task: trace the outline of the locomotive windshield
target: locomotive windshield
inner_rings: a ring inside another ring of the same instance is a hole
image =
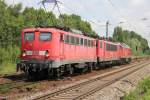
[[[30,32],[25,32],[24,37],[25,35],[25,41],[33,41],[35,36],[34,37],[34,33]]]
[[[41,32],[40,35],[40,40],[43,41],[47,41],[51,40],[52,34],[49,32]]]

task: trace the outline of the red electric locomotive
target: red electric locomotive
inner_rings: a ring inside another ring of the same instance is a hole
[[[119,48],[117,47],[119,47],[118,43],[111,42],[106,40],[98,40],[98,49],[97,50],[98,62],[106,62],[115,61],[119,61],[120,60],[119,53]]]
[[[97,66],[98,65],[107,63],[108,64],[130,62],[131,60],[131,49],[125,44],[118,43],[116,42],[112,42],[105,40],[101,40],[88,37],[81,34],[76,34],[72,32],[63,30],[58,28],[29,28],[23,30],[21,36],[22,39],[21,44],[21,57],[20,55],[21,60],[17,65],[17,69],[19,69],[25,72],[29,79],[36,78],[39,76],[57,77],[59,77],[64,74],[73,74],[75,70],[84,72],[85,71],[91,71],[94,67],[96,70]]]
[[[40,74],[46,74],[46,72],[49,77],[58,77],[63,74],[66,73],[72,74],[73,73],[75,69],[83,69],[87,68],[87,70],[91,70],[92,64],[97,62],[96,57],[97,59],[96,52],[96,40],[92,38],[82,35],[64,31],[56,28],[30,28],[28,29],[24,29],[22,32],[21,36],[22,40],[21,47],[21,59],[20,63],[17,64],[17,68],[22,70],[27,74],[28,78],[38,77],[39,76],[43,76]]]
[[[124,64],[124,62],[127,63],[131,61],[131,48],[127,45],[124,43],[120,43],[120,47],[122,51],[119,52],[121,52],[120,57],[121,55],[121,60]]]
[[[122,44],[117,42],[113,42],[105,40],[97,40],[97,63],[100,64],[108,64],[106,63],[111,64],[126,63],[131,61],[131,49],[126,44]]]

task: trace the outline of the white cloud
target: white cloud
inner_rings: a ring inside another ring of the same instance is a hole
[[[145,2],[145,0],[129,0],[131,1],[130,4],[132,6],[139,6],[144,4]]]

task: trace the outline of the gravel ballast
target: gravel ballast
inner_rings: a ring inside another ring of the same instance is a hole
[[[96,93],[89,97],[85,98],[85,100],[121,100],[125,93],[129,93],[129,92],[134,90],[137,86],[140,81],[149,76],[150,76],[150,64],[148,65],[145,67],[144,67],[141,69],[120,80],[109,86],[104,88],[100,91]]]

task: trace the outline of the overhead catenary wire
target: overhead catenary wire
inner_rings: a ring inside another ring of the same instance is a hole
[[[86,17],[82,16],[81,17],[94,24],[100,27],[106,27],[106,25],[101,25],[98,23],[90,19],[84,18]],[[61,2],[62,5],[73,13],[79,15],[80,15],[80,14],[76,12],[67,5],[65,3]]]
[[[46,9],[45,3],[54,3],[54,5],[50,11],[50,12],[54,12],[52,11],[57,7],[59,15],[60,15],[60,20],[62,25],[63,24],[62,20],[63,20],[62,16],[59,5],[57,4],[60,3],[58,0],[54,0],[49,2],[50,1],[43,0],[41,1],[37,4],[42,4],[46,13],[48,12]],[[50,16],[50,17],[52,21],[53,25],[55,25],[54,21],[53,20],[52,16]]]
[[[135,31],[137,30],[135,26],[129,21],[128,20],[123,14],[122,16],[122,14],[118,8],[116,6],[111,0],[107,0],[114,9],[116,12],[116,14],[117,12],[119,16],[125,19],[129,26],[133,28]]]
[[[53,26],[54,25],[56,24],[54,22],[52,16],[50,16]],[[47,14],[47,11],[45,5],[43,4],[44,9]],[[56,5],[55,4],[51,10],[51,13],[53,11]]]
[[[56,1],[55,5],[57,2],[57,5],[56,5],[58,9],[58,11],[60,15],[61,23],[63,24],[62,20],[63,20],[62,16],[63,17],[60,10],[58,3],[63,5],[63,6],[69,10],[73,13],[79,15],[81,14],[77,13],[73,10],[67,5],[64,3],[57,0]],[[84,18],[87,22],[89,22],[99,27],[100,28],[101,28],[104,27],[102,28],[106,27],[106,24],[101,25],[98,23],[92,20],[86,18],[82,16],[80,17]]]
[[[55,5],[57,6],[58,11],[60,15],[60,20],[63,25],[63,17],[61,12],[60,9],[59,4],[58,6],[59,0],[58,2],[57,0]]]

